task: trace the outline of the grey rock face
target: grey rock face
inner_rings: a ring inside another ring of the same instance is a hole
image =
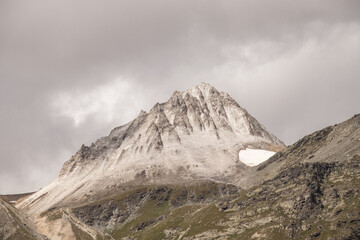
[[[61,171],[60,176],[65,176],[72,172],[75,168],[81,168],[81,163],[90,161],[95,159],[104,158],[110,153],[121,149],[121,158],[135,158],[141,160],[149,158],[149,155],[160,153],[168,148],[176,148],[181,152],[191,151],[191,148],[197,148],[206,144],[201,144],[197,141],[199,137],[210,143],[221,144],[225,144],[222,150],[228,150],[233,147],[242,148],[247,144],[263,145],[259,148],[268,148],[271,146],[284,146],[284,144],[269,132],[254,118],[244,109],[239,106],[228,94],[219,92],[210,85],[203,83],[185,92],[175,92],[167,102],[161,104],[157,103],[147,114],[143,110],[136,119],[125,125],[114,129],[109,136],[99,139],[89,147],[84,146],[65,164]],[[192,143],[192,145],[184,145],[182,140]],[[231,147],[229,141],[237,143]]]
[[[141,173],[143,177],[141,183],[147,178],[148,183],[159,181],[163,182],[182,181],[188,181],[192,179],[222,179],[242,169],[247,169],[246,165],[239,161],[238,152],[248,146],[255,148],[270,150],[283,148],[284,144],[273,135],[267,132],[265,128],[233,99],[228,94],[218,91],[208,84],[203,83],[183,92],[175,91],[168,101],[164,103],[158,103],[147,113],[142,111],[137,118],[127,124],[112,130],[109,136],[101,138],[89,146],[82,146],[78,152],[68,161],[64,165],[57,180],[52,184],[34,195],[31,200],[24,202],[23,206],[36,211],[37,206],[42,210],[56,203],[49,199],[54,198],[59,203],[66,204],[66,202],[83,201],[83,196],[90,191],[97,192],[96,185],[107,186],[139,181],[136,177]],[[43,198],[39,199],[44,193],[48,194]]]

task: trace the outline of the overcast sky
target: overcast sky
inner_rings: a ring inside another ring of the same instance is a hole
[[[0,194],[33,191],[49,183],[56,178],[63,163],[80,148],[83,143],[89,145],[98,138],[107,135],[111,129],[133,119],[143,109],[147,111],[157,102],[167,101],[174,90],[185,90],[203,81],[211,84],[219,90],[227,92],[273,133],[288,145],[314,131],[349,118],[360,111],[360,0],[303,0],[299,1],[279,0],[120,0],[0,0],[0,162]]]

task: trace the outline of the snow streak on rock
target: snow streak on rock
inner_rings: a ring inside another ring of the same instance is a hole
[[[239,155],[239,157],[240,161],[248,166],[255,166],[267,160],[275,154],[276,152],[259,149],[251,149],[247,148],[244,150],[240,150]]]

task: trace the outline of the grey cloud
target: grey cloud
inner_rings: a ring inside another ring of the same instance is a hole
[[[108,83],[119,76],[129,79],[134,87],[129,94],[141,94],[142,109],[148,110],[156,101],[165,101],[175,89],[183,90],[203,81],[209,82],[220,90],[227,91],[272,132],[289,144],[306,134],[325,126],[345,119],[359,111],[360,59],[360,4],[359,0],[331,1],[326,0],[312,1],[262,0],[230,1],[178,1],[158,0],[150,1],[80,0],[72,1],[6,0],[0,2],[0,120],[1,144],[0,193],[36,190],[55,178],[62,164],[84,143],[88,144],[107,133],[114,127],[125,123],[129,118],[120,116],[111,123],[99,123],[94,116],[89,116],[84,123],[76,127],[70,119],[62,116],[54,117],[50,102],[56,93],[82,89],[87,92]],[[306,57],[302,56],[305,47],[313,41],[315,46]],[[130,109],[131,114],[137,112],[141,109]],[[258,43],[265,43],[266,47],[259,47]],[[246,55],[248,47],[252,56]],[[238,52],[238,48],[246,50]]]

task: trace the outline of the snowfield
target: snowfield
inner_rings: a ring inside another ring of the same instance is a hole
[[[239,158],[241,162],[242,162],[248,166],[255,166],[267,160],[275,154],[276,152],[259,149],[251,149],[247,148],[244,150],[240,150],[239,154]]]

